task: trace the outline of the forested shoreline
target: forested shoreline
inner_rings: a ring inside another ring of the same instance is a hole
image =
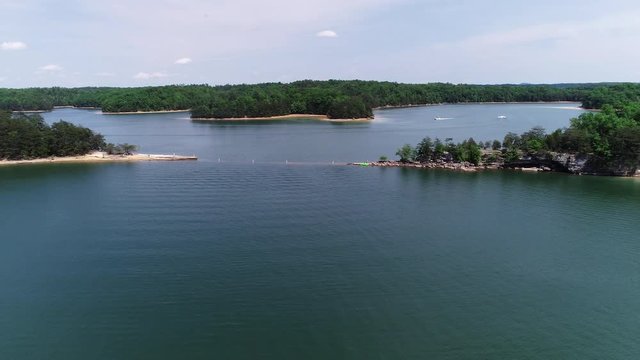
[[[110,155],[130,155],[138,147],[128,144],[120,144],[116,145],[105,142],[104,136],[87,128],[61,120],[50,125],[46,123],[40,115],[36,114],[27,115],[22,113],[14,114],[8,111],[0,111],[0,160],[28,160],[52,157],[65,157],[86,155],[94,151],[102,151]]]
[[[612,98],[611,104],[603,103],[601,112],[587,112],[571,120],[570,126],[547,133],[544,128],[536,127],[521,134],[507,133],[502,140],[479,142],[471,138],[456,144],[450,139],[432,139],[427,136],[414,147],[409,144],[402,145],[396,153],[401,164],[459,169],[468,167],[519,168],[543,168],[580,174],[634,176],[640,167],[640,102],[627,102]],[[383,166],[388,162],[384,155],[376,165]]]
[[[403,162],[492,164],[499,163],[506,166],[514,163],[551,161],[555,154],[566,154],[589,158],[585,165],[595,173],[632,173],[640,166],[640,84],[488,85],[408,84],[368,81],[301,81],[288,84],[272,83],[268,84],[215,86],[199,85],[134,88],[56,88],[0,89],[0,159],[31,159],[44,157],[81,155],[98,149],[111,153],[130,153],[130,148],[105,143],[104,138],[88,129],[62,121],[48,126],[39,115],[25,116],[22,111],[49,110],[57,106],[90,107],[100,108],[106,112],[168,111],[190,108],[193,118],[237,118],[279,116],[291,114],[315,114],[334,119],[350,119],[372,117],[374,108],[444,103],[568,101],[581,101],[584,107],[600,109],[602,111],[586,113],[571,121],[570,127],[547,133],[545,129],[535,128],[523,134],[507,134],[502,141],[477,142],[472,138],[456,144],[449,140],[431,139],[427,137],[414,148],[407,144],[397,152]]]
[[[50,110],[57,106],[90,107],[99,108],[106,112],[135,112],[179,110],[190,109],[192,118],[245,118],[279,116],[293,114],[309,114],[324,115],[332,119],[371,118],[374,108],[423,104],[497,102],[535,102],[572,101],[581,102],[585,108],[600,108],[606,103],[640,101],[640,84],[568,84],[546,85],[457,85],[445,83],[415,84],[352,80],[339,80],[319,81],[305,80],[291,83],[274,83],[213,86],[205,85],[178,85],[131,88],[113,88],[107,87],[0,89],[0,110],[25,111]]]

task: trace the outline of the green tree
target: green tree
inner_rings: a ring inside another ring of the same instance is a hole
[[[520,152],[515,148],[509,148],[505,150],[504,154],[504,158],[505,162],[511,162],[516,161],[520,159]]]
[[[636,127],[638,125],[635,120],[624,117],[620,117],[611,106],[604,106],[602,112],[598,113],[585,113],[571,120],[571,129],[580,130],[589,138],[591,149],[596,155],[606,158],[612,157],[610,142],[613,134],[619,129]]]
[[[553,132],[552,133],[547,135],[544,140],[547,149],[548,149],[552,151],[561,151],[561,150],[563,131],[562,129],[558,129]]]
[[[446,147],[444,143],[438,138],[436,138],[434,142],[433,151],[433,158],[436,160],[442,159],[446,152]]]
[[[42,158],[52,156],[66,156],[83,155],[93,151],[102,149],[105,145],[103,136],[83,127],[62,121],[57,122],[49,127],[39,115],[30,115],[18,114],[14,117],[9,112],[1,112],[0,117],[0,159],[16,160]]]
[[[524,151],[530,154],[537,153],[541,151],[546,148],[546,144],[545,140],[546,136],[544,128],[537,126],[524,133],[520,137],[520,148]]]
[[[477,166],[481,160],[481,156],[482,154],[480,146],[477,144],[473,138],[469,138],[456,146],[457,149],[456,154],[456,160],[469,162]]]
[[[137,150],[137,146],[132,144],[124,143],[125,144],[121,144],[120,146],[125,155],[131,155]]]
[[[399,158],[401,162],[405,163],[410,162],[414,160],[415,152],[413,148],[410,144],[406,144],[397,150],[396,154]]]
[[[93,150],[97,150],[103,148],[105,144],[103,136],[99,134],[95,134],[89,129],[63,121],[59,121],[51,126],[51,138],[50,149],[54,156],[70,156],[86,154]]]
[[[592,139],[588,132],[584,130],[572,128],[567,128],[562,134],[560,138],[560,150],[570,153],[580,153],[587,154],[592,153]]]
[[[424,137],[421,141],[417,146],[415,150],[415,159],[420,162],[426,162],[431,161],[434,151],[434,144],[430,137]]]
[[[509,149],[516,148],[516,149],[520,147],[521,143],[521,141],[520,136],[514,133],[510,132],[508,132],[505,136],[502,143],[503,147]]]
[[[640,126],[623,129],[618,129],[614,131],[611,142],[611,147],[613,158],[613,160],[623,164],[637,168],[640,164]]]

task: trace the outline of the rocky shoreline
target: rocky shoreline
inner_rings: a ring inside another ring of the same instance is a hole
[[[493,165],[476,165],[465,162],[428,162],[424,163],[414,162],[386,161],[379,161],[375,162],[360,162],[348,163],[348,165],[366,167],[398,167],[409,168],[432,169],[441,169],[454,170],[466,172],[473,172],[486,169],[497,169],[500,167]]]
[[[593,164],[594,160],[587,156],[583,156],[568,154],[554,154],[550,159],[522,159],[510,162],[494,163],[483,163],[476,165],[469,162],[454,162],[442,161],[418,162],[404,162],[388,160],[372,162],[359,162],[347,163],[351,166],[372,167],[395,167],[425,169],[440,169],[464,172],[475,172],[483,170],[514,170],[526,172],[557,172],[578,175],[610,176],[629,177],[640,177],[640,169],[621,167],[599,167]]]

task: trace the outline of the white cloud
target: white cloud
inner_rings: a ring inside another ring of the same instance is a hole
[[[55,64],[49,64],[39,68],[40,71],[53,72],[55,72],[63,70],[64,69],[60,66]]]
[[[110,72],[99,72],[94,74],[97,76],[104,77],[113,77],[117,74]]]
[[[473,49],[478,49],[482,52],[486,52],[487,48],[505,48],[531,45],[538,42],[549,41],[563,45],[576,42],[589,42],[594,43],[594,37],[605,37],[610,42],[622,39],[637,38],[637,32],[640,28],[640,24],[635,21],[640,12],[616,14],[605,17],[577,22],[566,22],[550,23],[514,28],[507,31],[489,33],[470,37],[458,42],[438,44],[442,47],[455,47],[468,50]]]
[[[4,77],[0,77],[0,82],[2,82],[6,80],[6,78]]]
[[[461,83],[497,83],[544,82],[637,81],[638,77],[629,69],[636,69],[635,64],[640,57],[640,48],[628,45],[640,41],[639,10],[576,21],[561,21],[514,27],[509,29],[470,36],[456,41],[438,43],[391,54],[386,62],[396,64],[403,81],[415,79]],[[437,68],[437,74],[426,70]],[[411,76],[407,76],[406,69],[411,69]],[[379,72],[386,71],[380,67]]]
[[[188,64],[192,62],[192,59],[187,57],[185,57],[183,58],[177,59],[175,62],[175,64],[182,65]]]
[[[0,25],[0,42],[7,40],[24,40],[28,45],[28,50],[8,54],[17,55],[36,50],[39,54],[64,65],[65,69],[57,74],[62,75],[72,69],[79,69],[97,81],[125,86],[134,85],[144,81],[160,81],[169,79],[184,82],[228,82],[273,81],[269,71],[260,79],[251,76],[246,70],[250,61],[266,68],[272,62],[281,63],[275,58],[292,51],[298,52],[314,45],[308,43],[309,37],[315,39],[316,32],[327,29],[340,30],[340,39],[350,23],[364,21],[373,11],[413,0],[274,0],[270,1],[248,0],[148,0],[70,1],[75,6],[56,6],[56,2],[41,0],[0,0],[0,13],[7,15]],[[142,80],[133,78],[139,72],[165,71],[168,75],[164,79]],[[48,85],[53,76],[19,80],[16,85],[25,86]],[[5,68],[39,67],[13,56],[12,63],[2,64]],[[200,71],[173,75],[177,68],[188,68],[201,63],[208,66]],[[57,46],[36,47],[33,41],[46,33],[46,42]],[[114,71],[116,77],[99,77],[93,74],[103,71]],[[193,60],[188,64],[174,64],[181,57],[188,57]],[[216,46],[202,46],[202,34],[207,34],[206,42]],[[296,79],[310,77],[311,73],[291,76]],[[9,29],[20,29],[20,34],[9,35]],[[226,66],[224,72],[220,73],[220,66]],[[55,85],[68,85],[61,81]],[[140,18],[140,13],[149,14]]]
[[[150,79],[167,77],[168,76],[166,73],[160,72],[146,73],[148,72],[140,72],[133,76],[135,77],[132,78],[139,80],[146,80]]]
[[[335,31],[329,30],[325,30],[317,33],[316,36],[319,37],[333,38],[338,37],[338,35]]]
[[[136,0],[112,0],[108,1],[87,1],[86,10],[93,14],[99,13],[120,25],[116,29],[110,30],[109,37],[100,43],[101,47],[116,49],[124,42],[138,58],[145,62],[143,66],[162,66],[158,60],[176,54],[187,54],[198,61],[206,62],[213,58],[223,56],[238,56],[246,52],[265,51],[273,52],[296,41],[302,41],[304,34],[314,35],[318,31],[340,26],[345,22],[353,22],[354,17],[366,11],[411,1],[407,0],[277,0],[269,1],[247,0]],[[207,42],[216,46],[202,46],[202,34],[207,34]],[[153,16],[141,18],[139,13],[148,13]],[[96,29],[99,34],[103,31]]]
[[[0,49],[5,50],[22,50],[27,48],[27,46],[24,42],[18,41],[11,41],[7,42],[2,42],[0,45]]]

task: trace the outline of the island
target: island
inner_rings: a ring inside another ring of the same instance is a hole
[[[369,117],[344,119],[346,118],[331,118],[326,115],[308,114],[290,114],[286,115],[281,115],[258,117],[251,117],[247,116],[243,117],[217,118],[206,117],[196,118],[192,117],[192,120],[197,121],[215,121],[222,122],[229,121],[233,122],[238,121],[263,121],[286,120],[314,120],[332,122],[368,122],[373,120],[373,116]]]
[[[198,160],[196,156],[192,156],[149,154],[135,154],[136,146],[129,144],[113,144],[105,142],[104,137],[87,128],[69,123],[61,120],[51,125],[46,124],[39,114],[13,114],[7,111],[0,111],[0,165],[84,162],[124,162]]]

